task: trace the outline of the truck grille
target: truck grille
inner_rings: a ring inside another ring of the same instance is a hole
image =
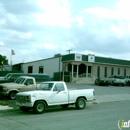
[[[0,91],[3,91],[3,87],[1,85],[0,87]]]
[[[16,95],[16,98],[17,102],[23,102],[21,103],[30,102],[31,100],[30,96],[26,96]]]

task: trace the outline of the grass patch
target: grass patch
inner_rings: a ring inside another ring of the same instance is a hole
[[[2,105],[5,106],[9,104],[5,101],[2,101],[1,103],[0,101],[0,105]]]

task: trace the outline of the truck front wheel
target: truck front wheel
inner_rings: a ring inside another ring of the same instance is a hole
[[[75,104],[76,108],[79,109],[84,109],[86,106],[86,102],[84,98],[78,98]]]
[[[13,91],[9,93],[8,98],[12,100],[15,100],[16,98],[16,96],[17,92],[15,91]]]
[[[34,105],[33,110],[35,113],[40,114],[41,114],[46,111],[46,103],[42,101],[37,101]]]

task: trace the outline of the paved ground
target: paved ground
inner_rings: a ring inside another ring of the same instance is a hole
[[[99,103],[112,102],[121,101],[125,101],[130,100],[130,93],[129,89],[130,89],[129,87],[122,88],[124,87],[119,88],[121,87],[112,87],[112,86],[105,88],[106,87],[94,86],[93,84],[94,89],[96,89],[96,94],[97,92],[96,99],[94,102],[95,103]],[[10,101],[5,100],[1,101],[0,102],[0,111],[5,110],[17,109],[17,108],[14,101]],[[70,83],[71,87],[70,88],[72,87],[73,89],[73,85],[76,86],[73,84],[71,85]],[[92,86],[89,85],[90,89]],[[81,86],[84,88],[84,85]]]
[[[95,99],[94,103],[103,103],[110,102],[121,101],[125,101],[130,100],[130,94],[113,94],[115,95],[110,95],[96,96],[96,101]],[[8,105],[3,103],[3,105],[0,105],[0,111],[3,110],[9,110],[17,108],[15,107],[16,108],[7,106],[5,105]]]

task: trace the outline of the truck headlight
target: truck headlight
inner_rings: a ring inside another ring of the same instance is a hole
[[[26,96],[26,101],[29,102],[31,101],[31,97],[30,96]]]
[[[8,91],[8,88],[4,87],[3,86],[3,91],[6,92]]]

